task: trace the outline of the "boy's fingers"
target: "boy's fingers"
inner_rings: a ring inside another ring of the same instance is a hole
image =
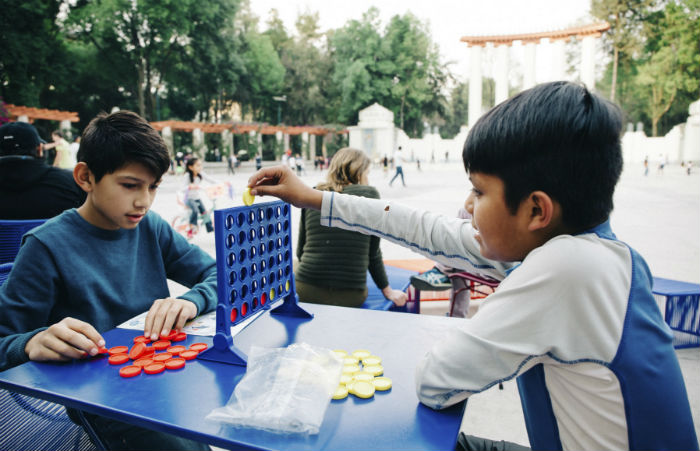
[[[157,340],[162,330],[166,313],[166,306],[165,299],[159,299],[154,302],[147,315],[147,324],[150,323],[150,327],[144,326],[144,334],[148,334],[151,340]]]
[[[67,318],[65,319],[67,327],[70,329],[77,332],[92,342],[93,346],[98,348],[105,346],[105,340],[97,330],[90,324],[83,321],[72,318]],[[90,352],[90,350],[86,350],[86,352]]]

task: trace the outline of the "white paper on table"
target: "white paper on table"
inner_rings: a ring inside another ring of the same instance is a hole
[[[201,315],[187,322],[182,331],[188,334],[203,336],[214,336],[216,332],[216,311],[211,312]],[[136,316],[117,326],[119,328],[143,331],[145,324],[145,320],[148,312],[144,312]],[[260,315],[265,310],[260,310],[242,322],[236,325],[231,327],[231,334],[233,337]]]

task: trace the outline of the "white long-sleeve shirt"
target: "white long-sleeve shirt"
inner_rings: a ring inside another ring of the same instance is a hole
[[[672,337],[651,294],[651,274],[640,255],[615,238],[607,222],[582,235],[559,235],[533,251],[520,264],[492,262],[481,257],[470,222],[395,205],[385,200],[373,200],[326,192],[323,197],[321,224],[378,235],[448,265],[503,280],[497,290],[483,302],[477,314],[449,332],[429,352],[416,369],[417,394],[422,403],[437,409],[455,404],[498,383],[517,377],[532,449],[698,449],[698,445],[684,383],[672,344]]]

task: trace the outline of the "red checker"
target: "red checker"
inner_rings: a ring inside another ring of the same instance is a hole
[[[186,340],[187,336],[188,335],[184,332],[179,332],[170,340],[173,342],[178,342]]]
[[[129,358],[127,354],[114,354],[116,355],[111,355],[108,359],[109,364],[114,365],[120,365],[129,361]]]
[[[98,354],[109,354],[109,350],[108,349],[104,347],[100,347],[98,350]]]
[[[151,356],[154,354],[155,354],[155,348],[154,348],[151,346],[146,346],[146,348],[142,357],[146,357]]]
[[[146,352],[147,345],[141,342],[138,342],[134,344],[134,345],[130,350],[128,354],[129,358],[133,360],[136,360],[145,355],[147,351]]]
[[[141,367],[139,366],[131,365],[121,368],[119,371],[120,376],[126,378],[134,377],[140,374],[141,372]]]
[[[182,351],[179,355],[179,357],[183,358],[186,360],[192,360],[196,358],[199,352],[195,350],[185,350],[187,351]]]
[[[141,358],[133,362],[133,365],[141,367],[143,367],[151,364],[154,363],[153,359],[152,359],[148,357],[144,357],[146,358]]]
[[[148,337],[144,336],[138,336],[133,339],[134,343],[138,343],[140,342],[146,344],[150,343],[151,341],[152,340]]]
[[[172,330],[167,334],[160,334],[160,339],[163,340],[167,340],[169,341],[173,339],[173,338],[180,332],[176,330]]]
[[[166,361],[171,359],[173,356],[172,354],[166,352],[164,353],[158,354],[151,358],[155,362],[162,363]]]
[[[176,346],[172,346],[167,349],[167,352],[175,356],[179,355],[181,352],[186,350],[187,349],[185,346],[179,345],[174,345]]]
[[[163,372],[166,366],[162,363],[153,363],[144,367],[143,366],[143,371],[148,374],[157,374]]]
[[[174,370],[183,368],[185,365],[185,359],[181,358],[174,358],[164,363],[166,367],[169,370]]]
[[[200,352],[206,350],[208,347],[208,345],[204,343],[195,343],[191,345],[190,345],[189,349],[192,350],[194,350]]]
[[[160,351],[164,350],[171,346],[171,342],[168,340],[160,340],[155,342],[154,342],[152,346],[155,350]]]
[[[129,350],[127,346],[114,346],[116,347],[109,348],[108,353],[111,355],[123,354],[127,354]]]

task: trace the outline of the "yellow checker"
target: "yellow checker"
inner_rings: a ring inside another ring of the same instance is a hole
[[[370,374],[374,376],[381,376],[383,373],[383,367],[380,365],[367,365],[369,366],[364,366],[363,371]]]
[[[250,193],[250,188],[248,187],[247,186],[243,192],[242,199],[243,197],[243,203],[247,206],[249,206],[253,204],[255,199],[255,196]]]
[[[373,396],[375,392],[375,387],[372,383],[364,381],[357,381],[353,383],[351,393],[360,398],[365,398],[363,399],[369,398]]]
[[[343,368],[342,373],[345,374],[351,375],[351,376],[359,372],[360,372],[360,368],[358,365],[352,364],[354,365],[345,365]]]
[[[371,382],[374,378],[374,376],[368,373],[364,372],[361,372],[356,374],[351,378],[355,381],[364,381]]]
[[[376,377],[378,378],[374,378],[372,382],[376,390],[381,391],[383,391],[388,390],[392,388],[392,382],[390,378],[386,377]]]
[[[332,399],[333,399],[337,400],[346,398],[348,395],[348,389],[343,385],[339,385],[335,391],[332,397]]]
[[[382,361],[382,359],[378,356],[370,355],[370,356],[363,358],[362,361],[363,365],[381,365]]]
[[[356,350],[351,354],[355,357],[359,359],[362,359],[371,355],[371,352],[367,350]]]
[[[358,365],[359,361],[357,358],[350,356],[346,356],[348,357],[343,358],[343,364],[346,365]]]
[[[340,384],[346,385],[351,382],[353,381],[353,376],[352,376],[348,374],[341,374],[340,379]]]

